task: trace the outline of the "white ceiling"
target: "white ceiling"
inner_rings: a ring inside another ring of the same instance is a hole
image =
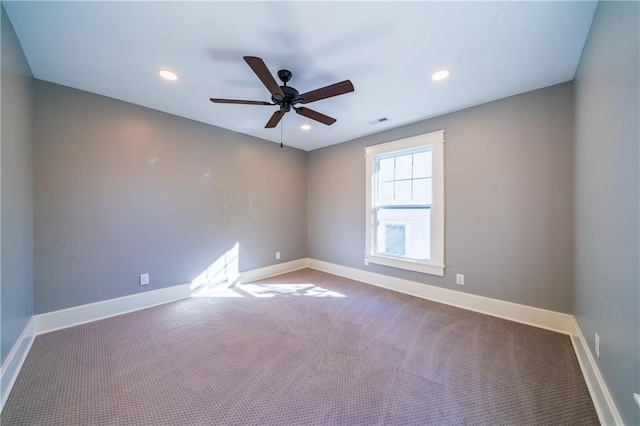
[[[290,112],[284,117],[284,143],[307,151],[504,97],[572,80],[596,7],[596,2],[267,2],[3,2],[36,78],[89,91],[280,143],[281,130],[263,128],[276,106],[212,104],[209,97],[270,101],[271,96],[242,58],[246,55],[262,57],[276,79],[277,70],[285,68],[294,72],[290,85],[304,92],[347,79],[353,81],[355,92],[305,105],[339,120],[329,127]],[[179,81],[171,83],[158,78],[155,70],[166,67],[179,73]],[[450,67],[451,78],[436,84],[429,79],[433,71]],[[385,123],[369,124],[382,116],[390,119]],[[299,130],[304,122],[313,125],[310,131]]]

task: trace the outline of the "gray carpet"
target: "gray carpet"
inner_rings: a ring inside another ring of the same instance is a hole
[[[306,269],[226,292],[177,302],[38,336],[24,365],[0,418],[2,425],[302,425],[446,424],[579,425],[599,424],[568,336],[408,296],[312,270]]]

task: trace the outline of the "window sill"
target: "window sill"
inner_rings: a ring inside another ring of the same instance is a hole
[[[370,255],[365,255],[365,259],[370,263],[393,267],[396,268],[414,271],[439,276],[444,276],[444,272],[445,266],[443,265],[430,264],[414,261],[400,259],[377,255]]]

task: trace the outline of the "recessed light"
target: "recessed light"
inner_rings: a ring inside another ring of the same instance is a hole
[[[300,126],[300,129],[305,130],[310,130],[311,128],[311,126],[307,124],[304,124]]]
[[[432,74],[432,80],[435,81],[439,81],[445,79],[450,76],[450,70],[446,69],[442,69],[442,70],[437,71]]]
[[[167,80],[174,81],[178,79],[178,75],[173,72],[165,69],[159,69],[158,72],[159,75],[163,78]]]

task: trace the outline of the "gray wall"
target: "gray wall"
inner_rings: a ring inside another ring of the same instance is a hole
[[[1,90],[0,203],[2,207],[0,225],[1,232],[0,243],[0,297],[1,301],[0,318],[1,328],[0,361],[4,362],[33,312],[33,178],[32,155],[33,81],[30,69],[14,31],[2,6],[1,13]]]
[[[575,203],[574,312],[581,328],[593,352],[594,332],[600,334],[601,357],[596,360],[626,425],[640,425],[640,411],[632,399],[632,392],[640,392],[640,347],[639,206],[639,123],[640,71],[639,67],[640,7],[639,2],[599,2],[579,66],[575,83]]]
[[[573,92],[571,82],[504,99],[311,152],[308,159],[308,253],[311,258],[498,299],[564,312],[572,311],[572,188]],[[364,147],[440,129],[445,129],[445,194],[446,199],[445,250],[446,271],[444,278],[376,265],[363,266],[365,236],[365,170]],[[465,287],[455,285],[455,273],[465,273]]]
[[[34,142],[35,190],[35,312],[40,313],[189,282],[238,242],[240,246],[240,271],[276,264],[275,252],[280,250],[283,262],[306,257],[306,152],[273,143],[93,94],[37,80]],[[150,272],[151,285],[143,287],[138,285],[139,274]]]

